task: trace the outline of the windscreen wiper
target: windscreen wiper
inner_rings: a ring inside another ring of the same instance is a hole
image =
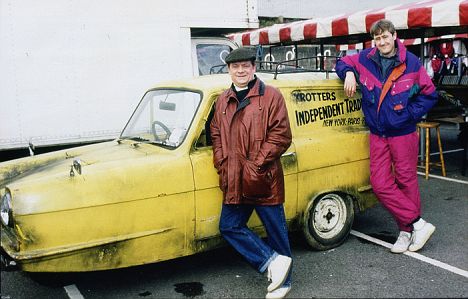
[[[139,136],[134,136],[136,137],[129,137],[128,139],[135,141],[142,142],[150,142],[150,140],[145,138],[143,138]]]

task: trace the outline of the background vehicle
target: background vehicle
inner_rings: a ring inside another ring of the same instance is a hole
[[[6,0],[0,2],[0,99],[2,114],[0,121],[0,154],[5,155],[6,150],[79,143],[102,140],[109,140],[117,137],[130,110],[135,106],[134,95],[139,94],[150,85],[163,80],[206,74],[207,63],[220,64],[223,55],[237,46],[225,38],[213,38],[228,30],[257,27],[256,3],[250,0],[238,1],[225,1],[223,5],[218,5],[218,1],[210,0],[202,2],[182,1],[143,0],[136,3],[132,1],[67,1],[46,0],[42,2]]]
[[[0,163],[1,246],[4,251],[3,257],[8,265],[18,264],[25,272],[90,271],[125,267],[167,260],[208,250],[224,244],[218,228],[222,201],[218,175],[214,167],[209,126],[210,117],[217,97],[231,83],[227,74],[202,77],[158,85],[147,92],[117,140],[39,155]],[[327,79],[325,73],[297,73],[275,74],[257,74],[264,81],[277,87],[285,97],[293,135],[292,145],[281,158],[284,170],[286,193],[285,213],[290,229],[302,230],[312,248],[323,250],[338,246],[346,240],[353,222],[355,210],[363,210],[377,203],[369,184],[368,130],[364,126],[359,93],[353,98],[347,98],[344,94],[342,82],[334,75]],[[262,234],[263,228],[255,215],[248,224]]]

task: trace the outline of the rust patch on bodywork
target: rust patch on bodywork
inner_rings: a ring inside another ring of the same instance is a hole
[[[66,156],[55,156],[47,158],[24,158],[25,161],[21,162],[15,162],[15,160],[3,163],[2,168],[0,171],[0,187],[4,187],[11,182],[22,177],[31,173],[40,171],[44,167],[49,166],[57,162],[69,158]]]
[[[112,245],[113,244],[133,239],[166,232],[170,231],[175,228],[165,228],[156,230],[137,233],[116,237],[112,237],[92,242],[88,242],[76,244],[45,249],[46,250],[33,250],[26,253],[20,253],[16,254],[15,258],[20,259],[29,259],[43,257],[51,256],[59,254],[72,252],[81,250],[88,249],[95,247],[98,248],[102,246]]]
[[[281,157],[281,162],[284,169],[293,168],[295,168],[297,160],[296,155],[285,155]]]

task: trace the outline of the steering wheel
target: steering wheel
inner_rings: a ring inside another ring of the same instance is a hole
[[[157,133],[156,132],[156,125],[160,127],[165,131],[166,135],[166,139],[168,138],[171,133],[170,129],[165,125],[162,122],[158,121],[153,121],[152,126],[151,124],[151,129],[153,134],[156,141],[162,141],[159,137]]]

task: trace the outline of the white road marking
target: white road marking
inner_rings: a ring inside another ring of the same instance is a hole
[[[430,177],[439,179],[454,182],[464,184],[468,184],[468,181],[467,181],[445,177],[437,175],[429,174],[428,176]],[[423,176],[425,176],[425,173],[423,172],[419,172],[418,170],[417,174]]]
[[[452,150],[443,151],[443,154],[451,153],[456,152],[462,151],[465,149],[461,148],[460,149],[456,149]],[[431,156],[435,155],[439,155],[439,152],[433,152],[429,154]],[[418,155],[418,157],[421,157],[421,155]]]
[[[64,286],[64,288],[67,294],[70,299],[84,299],[84,298],[75,284],[70,285]]]
[[[468,278],[468,271],[461,269],[439,261],[422,255],[415,252],[406,251],[403,254],[433,265],[451,272]],[[355,236],[377,244],[387,248],[391,248],[392,244],[367,235],[357,231],[351,230],[351,234]]]

